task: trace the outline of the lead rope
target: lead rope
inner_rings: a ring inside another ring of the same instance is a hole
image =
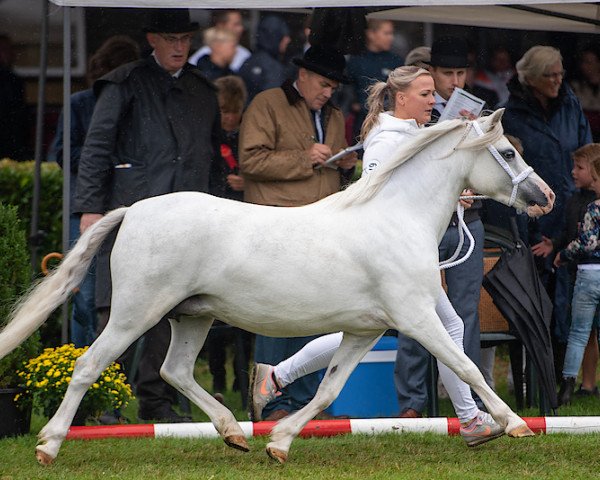
[[[444,270],[461,264],[468,260],[474,249],[475,241],[464,220],[464,207],[459,203],[456,211],[458,220],[459,234],[459,243],[454,253],[450,258],[439,263],[440,270]],[[520,183],[526,179],[533,171],[533,167],[529,167],[522,171],[519,175],[516,176],[506,161],[493,145],[488,145],[487,149],[509,176],[513,185],[513,189],[509,201],[508,206],[513,207]],[[464,243],[464,237],[465,233],[470,242],[468,250],[462,258],[455,260],[459,255]],[[478,136],[483,136],[483,133],[477,121],[471,123]],[[485,199],[490,197],[475,195],[477,196],[465,196],[459,198],[463,199]]]

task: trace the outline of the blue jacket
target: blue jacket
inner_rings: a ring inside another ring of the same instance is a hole
[[[284,20],[277,16],[273,15],[269,15],[260,22],[257,32],[256,52],[244,62],[238,73],[242,78],[246,85],[248,96],[248,105],[257,94],[265,90],[272,88],[280,87],[286,79],[286,67],[279,59],[280,55],[279,48],[281,41],[285,36],[289,36],[289,29]]]
[[[515,77],[509,85],[510,95],[502,122],[506,133],[519,138],[523,144],[525,160],[556,194],[556,201],[553,211],[537,220],[540,233],[550,238],[555,237],[564,229],[566,201],[576,191],[571,172],[573,167],[572,154],[578,148],[592,141],[591,131],[587,120],[575,95],[564,81],[561,87],[558,98],[552,101],[548,111],[545,112],[528,87],[522,86]]]

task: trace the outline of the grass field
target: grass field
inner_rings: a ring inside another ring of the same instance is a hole
[[[329,438],[298,439],[293,443],[288,464],[278,466],[263,453],[267,438],[249,438],[251,452],[243,453],[230,449],[220,440],[153,439],[76,441],[65,441],[56,462],[50,467],[40,467],[34,458],[35,434],[47,420],[36,415],[32,425],[32,434],[21,438],[0,440],[0,480],[35,479],[245,479],[416,479],[591,479],[600,476],[600,456],[597,452],[600,435],[551,435],[522,439],[512,439],[505,437],[473,449],[467,448],[461,438],[428,434],[424,435],[412,434],[373,436],[352,435]],[[600,399],[583,399],[559,411],[559,415],[600,415]],[[226,392],[226,402],[240,420],[247,420],[238,393]],[[513,397],[506,392],[505,367],[501,359],[497,364],[498,388],[502,397],[512,403]],[[199,362],[197,374],[202,384],[210,384],[204,363]],[[441,410],[444,415],[453,415],[449,401],[442,401]],[[206,421],[206,416],[194,408],[193,415],[195,421]],[[522,416],[536,416],[540,413],[534,408],[519,412]],[[135,419],[135,403],[124,412],[129,418]]]

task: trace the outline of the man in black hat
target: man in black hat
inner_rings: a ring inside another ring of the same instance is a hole
[[[94,86],[97,102],[81,156],[73,211],[81,214],[81,231],[87,229],[108,211],[121,206],[128,206],[142,199],[178,191],[207,191],[219,188],[218,162],[220,121],[219,110],[215,88],[198,70],[187,63],[193,33],[199,24],[190,22],[189,11],[184,9],[153,9],[144,32],[153,52],[148,58],[123,65],[96,81]],[[172,409],[173,393],[158,374],[170,340],[170,327],[164,319],[146,334],[136,391],[139,402],[139,415],[142,420],[180,421],[189,419],[179,417]],[[116,232],[112,233],[111,241],[105,242],[98,255],[97,266],[96,303],[99,313],[99,329],[103,329],[108,319],[111,293],[109,258]]]
[[[463,218],[475,240],[475,247],[469,259],[461,264],[446,270],[445,275],[448,296],[454,308],[463,321],[465,327],[463,344],[465,353],[476,365],[480,366],[480,328],[478,310],[483,274],[483,255],[484,229],[480,216],[481,201],[461,201],[466,208]],[[427,406],[428,400],[426,382],[429,353],[416,341],[399,333],[399,341],[395,372],[395,380],[399,402],[401,417],[420,417]],[[433,44],[431,50],[430,71],[434,80],[436,104],[432,113],[432,122],[437,122],[455,88],[464,88],[467,76],[468,58],[468,46],[466,40],[461,37],[439,37]],[[456,214],[454,214],[451,222],[439,246],[440,261],[446,260],[453,255],[459,243],[459,229]],[[465,238],[459,258],[464,256],[471,243]],[[474,394],[475,401],[482,407],[482,401]],[[473,194],[469,190],[463,194]],[[465,116],[469,116],[469,112],[464,112]]]
[[[329,101],[340,82],[348,82],[344,74],[345,60],[341,53],[317,45],[307,49],[302,59],[295,59],[294,63],[300,67],[295,81],[288,80],[280,87],[270,89],[258,94],[251,103],[244,115],[240,131],[240,168],[245,180],[244,200],[248,202],[259,204],[285,207],[307,205],[340,190],[344,176],[348,174],[356,163],[356,158],[352,153],[330,166],[324,166],[325,161],[335,153],[346,147],[343,113]],[[282,390],[282,394],[265,406],[262,415],[264,419],[277,420],[303,407],[313,398],[320,380],[316,373],[301,378]],[[256,335],[255,362],[274,365],[294,354],[315,337],[285,338],[275,338]]]
[[[444,109],[448,100],[456,88],[464,89],[467,78],[467,70],[469,66],[468,53],[468,45],[465,39],[458,37],[443,36],[437,39],[433,44],[431,50],[431,57],[429,70],[434,80],[436,90],[435,95],[436,102],[432,114],[432,121],[436,122]],[[465,116],[469,116],[467,111]]]

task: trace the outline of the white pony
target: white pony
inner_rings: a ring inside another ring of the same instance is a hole
[[[230,411],[194,382],[193,365],[215,317],[231,325],[268,336],[298,336],[343,331],[344,337],[313,400],[304,408],[279,422],[266,449],[270,456],[284,463],[293,439],[310,419],[335,399],[353,369],[386,329],[396,329],[414,338],[475,389],[496,421],[513,437],[533,435],[526,425],[486,384],[480,372],[450,338],[434,311],[441,289],[437,246],[448,224],[461,191],[468,186],[481,193],[514,206],[535,216],[550,212],[555,197],[550,189],[527,165],[502,134],[501,109],[489,117],[472,122],[448,121],[423,130],[400,152],[351,187],[314,204],[297,208],[278,208],[234,202],[199,193],[178,193],[152,198],[112,211],[88,230],[58,268],[29,293],[15,311],[0,337],[0,359],[38,328],[84,276],[90,261],[109,231],[121,224],[111,257],[113,291],[111,315],[107,327],[76,365],[66,395],[55,415],[40,433],[36,454],[40,463],[50,464],[57,455],[81,399],[103,369],[166,314],[171,318],[172,340],[160,375],[206,412],[228,446],[248,451],[245,435]],[[496,160],[485,147],[492,144],[500,153]]]

